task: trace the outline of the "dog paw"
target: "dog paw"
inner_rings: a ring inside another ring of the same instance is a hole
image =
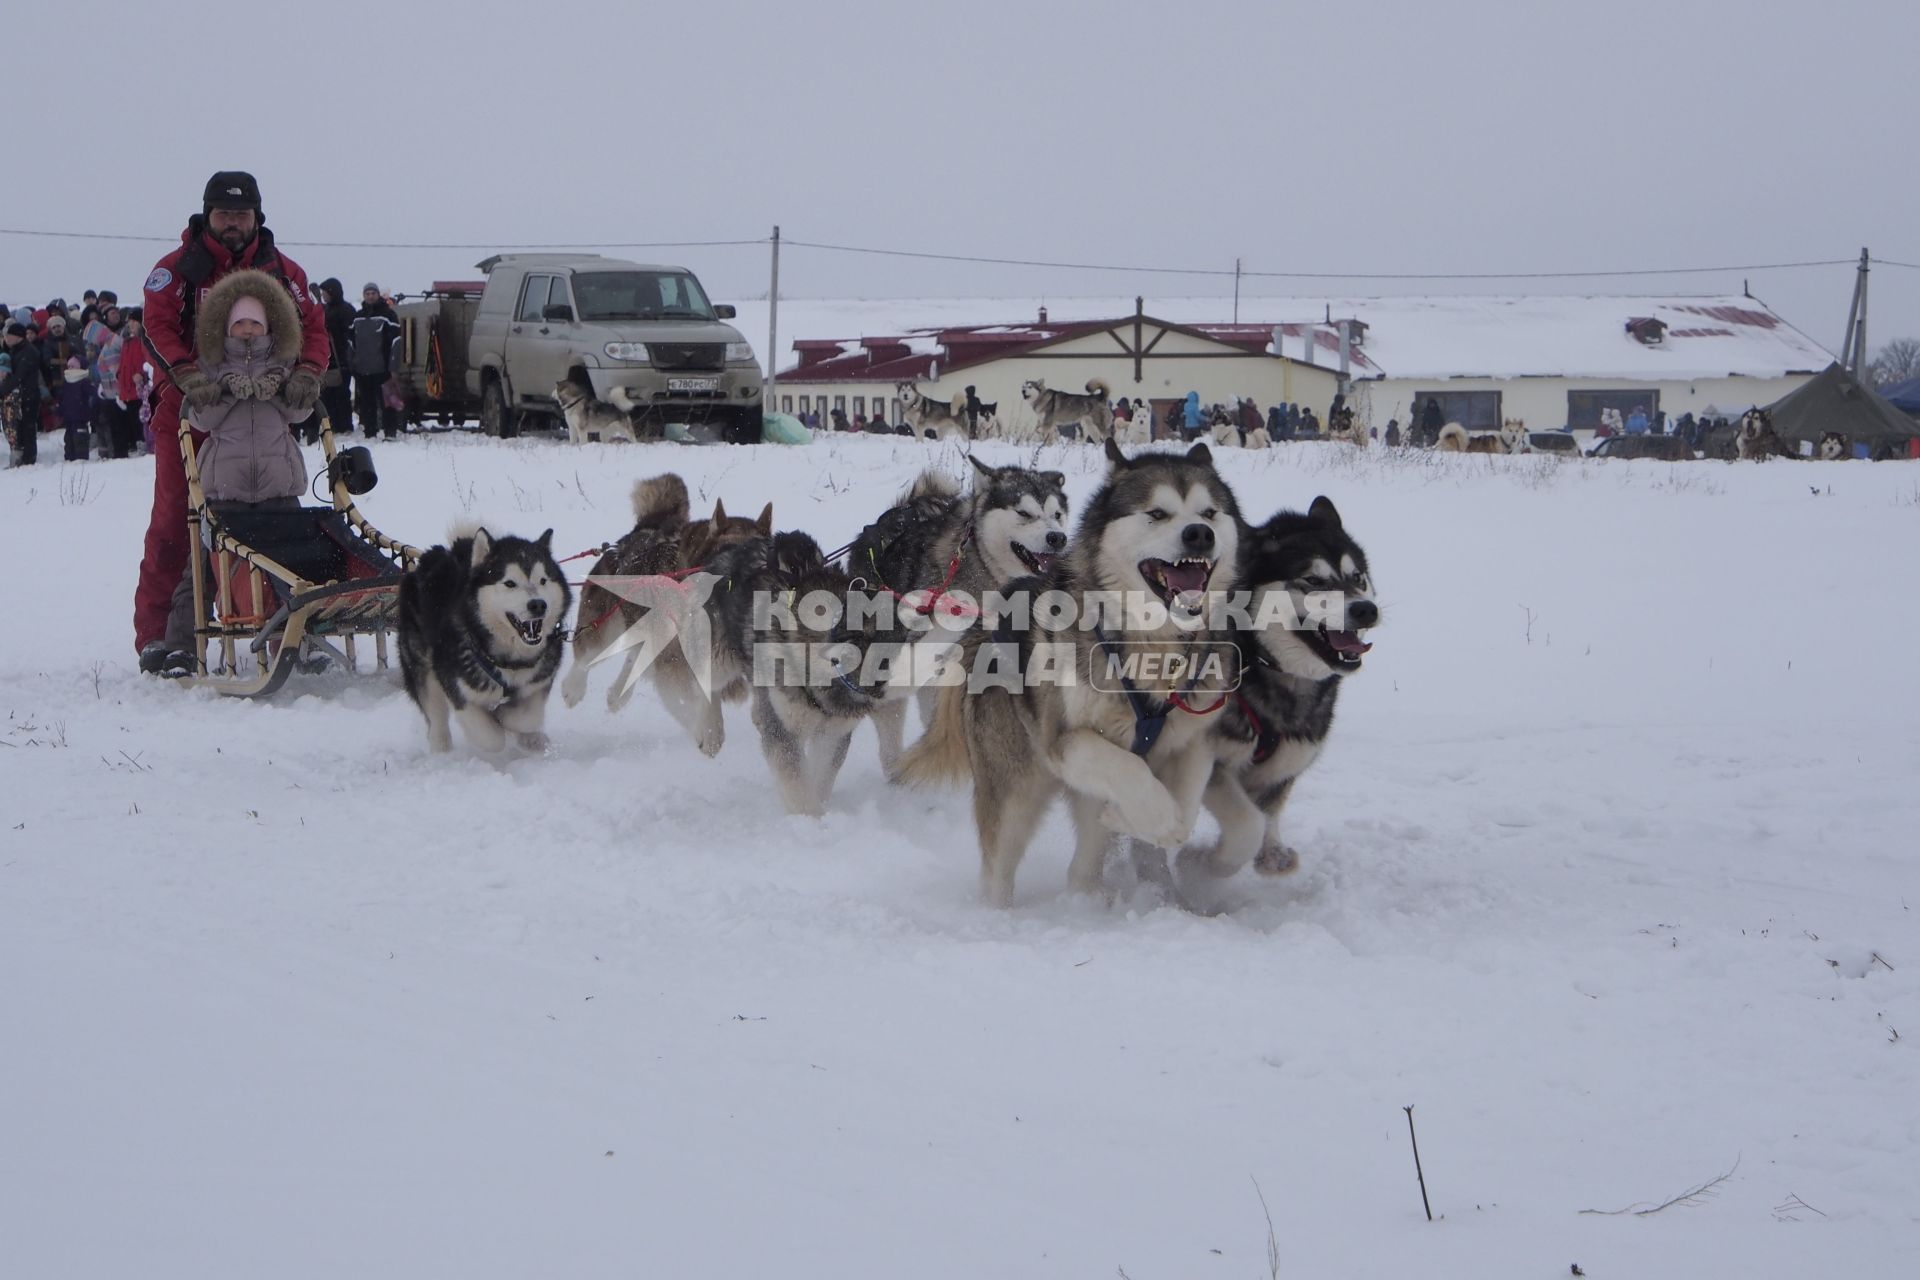
[[[1298,869],[1299,859],[1297,852],[1287,845],[1271,845],[1262,849],[1254,861],[1255,870],[1262,874],[1276,876],[1289,874]]]
[[[1103,812],[1101,821],[1111,829],[1163,848],[1177,848],[1185,841],[1188,831],[1178,806],[1162,787],[1128,794],[1124,800],[1109,804]]]
[[[718,723],[697,735],[696,745],[702,754],[710,758],[717,757],[724,745],[725,737],[724,727]]]
[[[544,732],[524,732],[515,734],[516,742],[523,751],[544,756],[551,752],[550,738]]]

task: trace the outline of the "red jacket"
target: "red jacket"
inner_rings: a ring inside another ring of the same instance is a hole
[[[116,377],[115,391],[118,398],[130,407],[137,405],[139,398],[137,380],[141,369],[149,363],[151,358],[143,338],[124,342]]]
[[[233,271],[252,267],[284,280],[299,313],[303,332],[298,364],[320,374],[327,366],[330,348],[323,310],[313,296],[304,269],[275,248],[271,230],[264,225],[236,259],[206,228],[204,215],[193,216],[182,234],[182,246],[162,258],[151,271],[144,289],[144,328],[146,343],[159,376],[170,376],[175,366],[194,362],[194,339],[184,318],[189,287],[196,289],[196,308],[217,281]]]

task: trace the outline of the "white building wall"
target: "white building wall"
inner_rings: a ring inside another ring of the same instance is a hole
[[[1105,381],[1112,399],[1179,399],[1196,390],[1203,404],[1232,404],[1237,397],[1251,396],[1263,410],[1280,401],[1310,405],[1323,420],[1337,390],[1337,373],[1265,355],[1237,352],[1222,345],[1197,341],[1188,336],[1170,332],[1141,364],[1143,381],[1134,382],[1134,360],[1121,352],[1105,334],[1047,349],[1045,354],[1016,355],[960,369],[920,383],[922,393],[946,401],[973,384],[980,400],[998,405],[1002,420],[1017,420],[1028,413],[1020,391],[1026,381],[1037,378],[1056,390],[1083,394],[1089,378]],[[781,402],[791,395],[796,413],[802,395],[818,408],[824,395],[828,406],[841,396],[851,417],[854,398],[884,394],[893,404],[894,386],[869,382],[812,383],[781,379],[775,391]],[[897,413],[890,407],[888,421],[898,421]]]
[[[1733,418],[1749,407],[1768,405],[1804,385],[1813,376],[1798,374],[1774,378],[1730,377],[1684,381],[1640,381],[1616,379],[1558,377],[1422,379],[1387,378],[1356,383],[1352,398],[1363,421],[1383,431],[1390,418],[1405,425],[1417,418],[1416,396],[1429,391],[1457,392],[1498,391],[1501,395],[1501,417],[1523,419],[1531,430],[1551,430],[1566,424],[1569,391],[1658,391],[1658,407],[1671,421],[1689,412],[1697,417],[1710,406]]]

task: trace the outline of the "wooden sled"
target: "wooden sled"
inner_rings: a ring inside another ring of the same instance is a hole
[[[304,641],[314,641],[335,661],[357,672],[356,639],[372,636],[376,671],[389,667],[387,633],[397,627],[399,584],[422,551],[382,534],[358,511],[334,462],[337,453],[330,423],[321,411],[320,434],[332,506],[215,513],[203,490],[189,424],[183,414],[179,430],[188,490],[188,529],[196,626],[195,671],[178,683],[213,688],[225,695],[255,698],[276,692],[300,663]],[[217,652],[217,665],[208,664],[209,647]]]

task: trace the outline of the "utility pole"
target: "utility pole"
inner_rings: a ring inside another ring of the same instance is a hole
[[[780,228],[776,225],[772,229],[771,246],[771,280],[769,294],[769,332],[767,356],[767,375],[764,381],[765,390],[763,399],[764,413],[778,412],[775,394],[777,383],[777,319],[779,278]]]
[[[1850,305],[1840,364],[1858,377],[1865,359],[1868,280],[1870,257],[1868,250],[1863,247],[1857,271],[1855,287]]]
[[[1237,324],[1239,319],[1239,307],[1240,285],[1242,270],[1242,261],[1239,257],[1235,259],[1234,277],[1233,321]]]
[[[1869,250],[1862,248],[1858,273],[1859,312],[1855,339],[1853,372],[1857,378],[1861,377],[1863,368],[1870,364],[1867,353],[1868,290],[1870,266]]]

